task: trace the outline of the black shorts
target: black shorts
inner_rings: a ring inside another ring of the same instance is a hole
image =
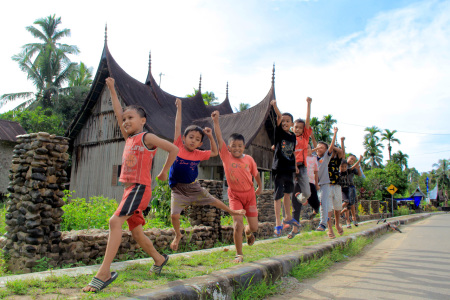
[[[293,192],[294,186],[294,172],[291,172],[287,171],[289,172],[284,172],[276,173],[274,176],[274,183],[275,187],[274,200],[278,200],[284,197],[284,194],[289,194]]]

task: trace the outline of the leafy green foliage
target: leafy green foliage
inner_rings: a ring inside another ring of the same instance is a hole
[[[47,132],[53,134],[59,135],[63,135],[65,130],[61,125],[62,123],[62,118],[58,115],[53,113],[52,109],[43,109],[42,107],[38,107],[34,110],[16,111],[9,111],[0,115],[0,119],[18,122],[28,133],[37,132]]]
[[[241,287],[235,289],[232,295],[232,299],[241,300],[265,299],[266,297],[274,295],[278,293],[281,286],[281,281],[276,281],[278,282],[273,283],[269,280],[269,282],[263,281],[256,283],[252,283],[253,276],[246,285],[248,287]]]
[[[6,229],[5,216],[7,212],[7,210],[6,206],[2,203],[0,206],[0,236],[4,235],[6,233]]]
[[[397,164],[393,162],[389,162],[384,169],[376,168],[372,169],[364,172],[366,177],[364,181],[356,181],[357,187],[359,187],[359,191],[362,198],[368,200],[382,200],[385,198],[390,198],[391,195],[387,192],[386,188],[392,184],[398,188],[397,195],[401,195],[404,193],[408,186],[407,176],[405,172],[402,172],[401,167]]]
[[[116,201],[102,196],[96,196],[90,197],[88,202],[85,198],[71,198],[71,192],[66,191],[66,195],[63,200],[67,203],[63,207],[64,212],[63,221],[61,224],[61,230],[66,231],[72,230],[95,229],[109,229],[109,219],[117,209],[118,205]]]
[[[167,225],[171,225],[171,190],[168,181],[161,181],[156,177],[157,185],[152,192],[154,197],[151,202],[152,212],[154,216],[160,219]]]

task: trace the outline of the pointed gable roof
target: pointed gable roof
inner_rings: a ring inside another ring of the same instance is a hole
[[[140,82],[126,73],[114,59],[109,50],[105,39],[104,48],[98,68],[90,90],[81,109],[76,116],[66,132],[66,136],[73,141],[89,117],[93,108],[99,99],[107,77],[111,77],[115,79],[116,90],[125,105],[139,105],[145,108],[147,115],[146,129],[162,138],[169,140],[173,139],[176,110],[175,102],[176,98],[181,99],[183,107],[182,111],[183,129],[192,124],[212,127],[211,113],[217,109],[220,113],[221,126],[224,138],[228,138],[232,133],[237,132],[243,134],[248,146],[266,121],[271,109],[270,100],[275,99],[273,79],[271,89],[265,98],[257,105],[239,113],[233,113],[227,93],[225,100],[218,105],[205,105],[200,90],[192,98],[178,97],[163,91],[153,77],[151,70],[151,60],[149,60],[149,69],[145,83]],[[206,139],[202,148],[209,149],[209,143]]]

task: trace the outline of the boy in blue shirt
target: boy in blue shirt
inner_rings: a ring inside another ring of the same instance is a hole
[[[183,135],[181,135],[182,113],[182,103],[180,99],[176,99],[177,112],[175,122],[174,144],[178,147],[179,151],[177,156],[169,171],[169,184],[172,190],[171,197],[171,216],[172,222],[175,232],[175,237],[170,246],[173,251],[178,250],[179,243],[182,237],[180,229],[180,215],[187,205],[211,205],[223,210],[234,216],[243,216],[246,210],[232,210],[221,201],[212,196],[209,192],[202,188],[197,180],[198,172],[198,164],[202,161],[218,155],[218,150],[210,128],[203,129],[195,125],[191,125],[186,128]],[[208,136],[211,146],[211,150],[204,151],[198,149],[202,144],[204,135]]]

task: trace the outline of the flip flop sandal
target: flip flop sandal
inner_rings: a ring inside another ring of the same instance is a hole
[[[95,277],[94,277],[88,285],[96,289],[94,292],[96,293],[102,290],[108,286],[110,284],[118,277],[118,273],[116,272],[111,272],[111,277],[109,280],[105,281],[103,281]]]
[[[235,259],[234,261],[237,263],[243,263],[244,261],[244,256],[242,255],[237,255],[236,254]],[[237,260],[239,261],[236,262],[236,260]]]
[[[357,227],[359,225],[358,222],[354,221],[353,222],[355,227]]]
[[[301,227],[301,224],[296,220],[292,218],[291,220],[287,221],[283,220],[282,222],[285,224],[292,225],[292,226],[296,226],[297,228]]]
[[[150,268],[150,272],[153,274],[160,275],[161,272],[163,268],[167,263],[169,259],[169,256],[166,254],[162,254],[163,257],[165,257],[165,260],[160,266],[154,265]]]
[[[252,246],[255,242],[256,239],[254,235],[253,234],[253,233],[248,234],[250,235],[244,234],[246,235],[247,243],[248,246]]]
[[[281,226],[275,226],[274,229],[275,229],[274,233],[276,237],[280,237],[282,233],[283,226],[279,225]]]
[[[288,234],[287,238],[288,236],[288,239],[293,239],[296,235],[300,233],[298,230],[298,232],[294,232],[293,230]]]
[[[328,237],[332,239],[336,238],[336,237],[334,233],[327,232]]]
[[[351,224],[347,224],[347,229],[351,229],[352,228]]]
[[[321,232],[325,231],[326,227],[324,225],[320,224],[319,225],[316,229],[316,231],[323,231]]]
[[[341,226],[340,230],[337,230],[338,234],[342,236],[344,232],[344,230]]]

